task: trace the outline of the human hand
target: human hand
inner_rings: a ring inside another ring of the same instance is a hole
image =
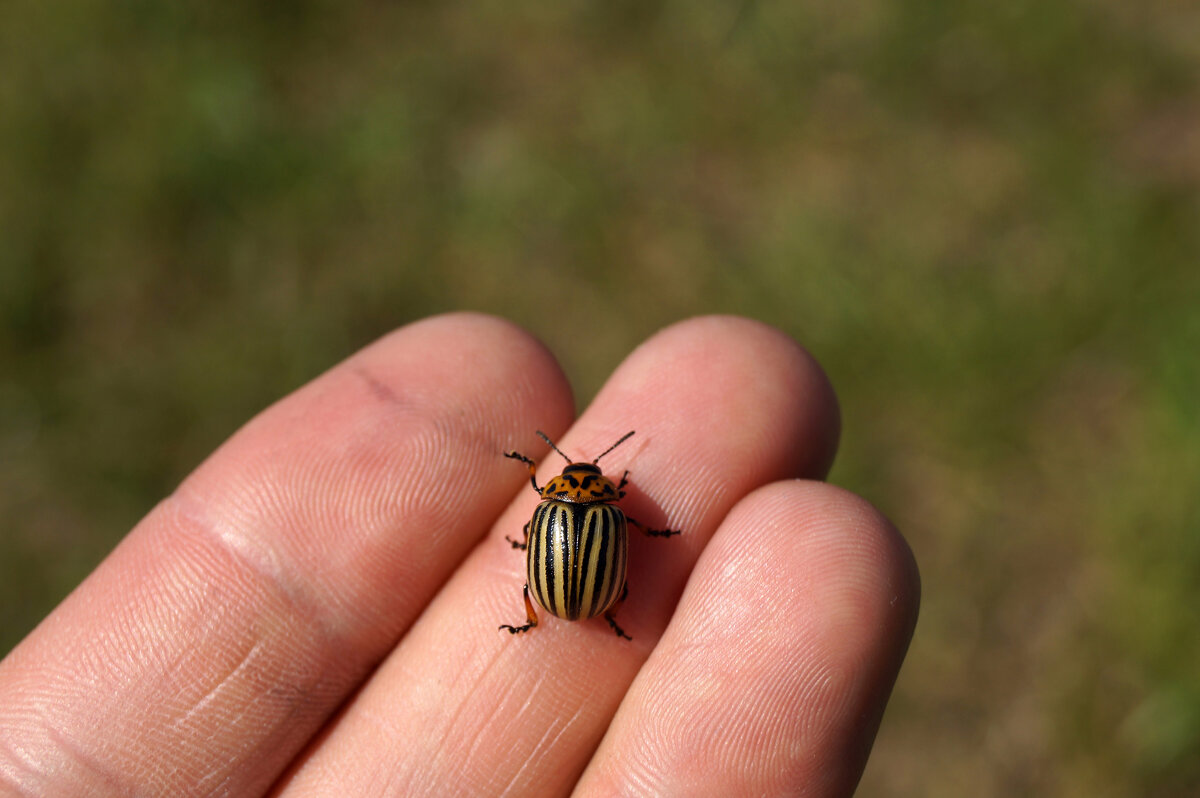
[[[682,322],[651,338],[621,365],[577,422],[568,385],[549,353],[523,331],[495,318],[461,314],[420,321],[386,337],[260,414],[222,446],[137,526],[88,579],[0,664],[0,792],[22,795],[560,795],[847,795],[853,791],[915,623],[919,587],[912,556],[898,533],[863,500],[820,482],[835,452],[839,420],[833,392],[814,361],[782,333],[742,318],[714,317]],[[624,508],[651,526],[683,530],[667,540],[630,535],[629,596],[618,617],[633,642],[618,638],[602,619],[569,624],[543,613],[539,627],[514,637],[496,627],[523,620],[524,556],[509,546],[537,502],[524,467],[502,456],[510,448],[536,455],[535,429],[544,429],[566,453],[589,459],[630,428],[638,434],[604,460],[607,473],[632,471]]]

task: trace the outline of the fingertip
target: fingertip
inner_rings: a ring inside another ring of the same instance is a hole
[[[669,794],[684,791],[726,795],[791,793],[801,788],[818,795],[850,794],[858,780],[915,622],[920,587],[911,553],[895,528],[869,503],[840,488],[816,482],[795,480],[773,483],[749,494],[731,511],[699,560],[670,624],[631,689],[582,783],[596,794],[621,791],[636,783]]]
[[[409,362],[417,363],[431,390],[439,390],[445,382],[459,379],[465,374],[479,384],[504,385],[505,390],[492,390],[471,395],[490,410],[484,416],[527,418],[532,410],[542,419],[536,423],[562,430],[573,420],[575,412],[572,388],[553,352],[537,336],[510,320],[481,312],[459,311],[433,316],[399,327],[362,350],[344,364],[357,366],[360,373],[363,365],[383,367],[385,374],[404,372]]]
[[[657,397],[677,391],[685,394],[699,409],[706,406],[706,397],[719,396],[719,401],[707,401],[707,408],[721,407],[721,415],[697,419],[685,413],[676,416],[676,423],[692,424],[691,435],[697,448],[703,446],[704,431],[719,417],[723,435],[745,435],[741,446],[747,451],[772,452],[772,443],[784,439],[798,444],[786,448],[787,461],[772,470],[776,473],[818,479],[826,476],[835,456],[840,434],[840,410],[832,384],[815,358],[796,340],[778,328],[756,320],[730,315],[707,315],[684,320],[664,328],[641,345],[621,367],[621,381],[612,381],[635,405],[655,402]]]
[[[735,507],[705,551],[692,578],[715,612],[738,613],[740,617],[724,617],[723,625],[769,624],[783,638],[808,641],[808,655],[851,663],[899,663],[915,625],[920,599],[919,572],[910,547],[894,525],[870,503],[843,488],[815,481],[793,480],[770,484],[747,496]],[[728,577],[737,573],[738,590],[730,591]]]

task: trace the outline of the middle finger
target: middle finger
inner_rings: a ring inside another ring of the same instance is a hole
[[[542,613],[539,627],[515,638],[497,629],[498,624],[522,621],[523,556],[502,540],[505,533],[516,537],[538,499],[528,487],[501,517],[496,528],[459,569],[404,640],[301,761],[281,788],[282,794],[338,792],[364,796],[386,794],[561,794],[569,791],[589,759],[629,685],[666,624],[691,567],[725,513],[742,496],[766,482],[794,476],[820,477],[831,459],[836,437],[836,404],[820,369],[794,342],[768,327],[737,319],[713,318],[683,322],[655,336],[627,359],[559,446],[570,455],[593,457],[631,427],[639,434],[604,460],[609,474],[631,469],[630,495],[622,504],[631,515],[649,526],[684,530],[679,538],[647,540],[631,526],[629,598],[618,619],[635,640],[619,640],[602,620],[571,624]],[[557,464],[539,470],[540,483],[558,471]]]

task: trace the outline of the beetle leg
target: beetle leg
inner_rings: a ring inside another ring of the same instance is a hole
[[[510,543],[514,549],[526,550],[527,546],[529,526],[529,521],[523,526],[523,539],[519,542],[514,540],[507,535],[504,538]]]
[[[534,461],[527,457],[515,451],[509,451],[504,454],[505,457],[519,460],[528,466],[530,476],[530,480],[534,490],[541,495],[541,490],[536,483],[536,465]]]
[[[623,475],[617,487],[617,491],[619,495],[619,498],[625,496],[623,489],[628,483],[628,478],[629,470],[625,470]]]
[[[635,519],[627,516],[627,522],[641,530],[643,534],[652,537],[668,537],[680,534],[680,530],[674,530],[664,529],[660,530],[647,528]]]
[[[528,583],[524,587],[524,601],[527,612],[527,622],[524,626],[516,627],[509,625],[500,625],[499,630],[506,630],[511,634],[516,634],[528,631],[538,625],[538,617],[529,596]]]
[[[616,634],[620,637],[631,641],[632,639],[629,635],[625,633],[617,623],[614,616],[619,610],[625,599],[628,593],[628,584],[626,583],[619,599],[605,612],[604,617]]]

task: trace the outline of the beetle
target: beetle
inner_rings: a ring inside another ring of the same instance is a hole
[[[603,615],[618,637],[632,640],[617,623],[614,616],[627,595],[628,523],[652,537],[667,537],[679,534],[679,530],[650,529],[625,514],[615,502],[624,497],[629,473],[627,469],[617,485],[600,471],[598,461],[636,433],[630,431],[590,462],[573,462],[540,430],[536,433],[569,464],[542,488],[537,487],[535,461],[515,451],[504,452],[506,457],[521,461],[528,467],[533,488],[542,499],[524,528],[521,542],[506,538],[513,548],[526,551],[527,581],[523,589],[528,621],[522,626],[502,625],[498,628],[516,635],[530,630],[539,624],[534,602],[553,615],[566,620],[575,621]]]

